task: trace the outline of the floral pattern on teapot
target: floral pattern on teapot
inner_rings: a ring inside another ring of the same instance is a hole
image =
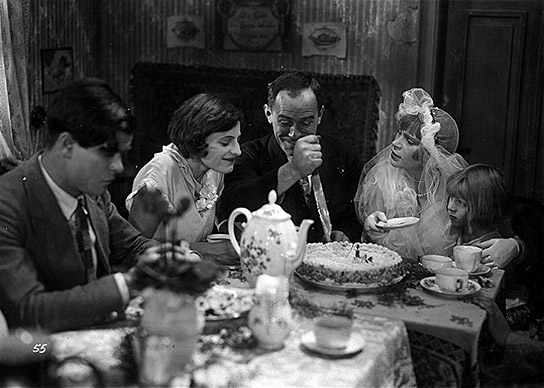
[[[256,278],[261,274],[267,272],[268,264],[272,259],[268,256],[268,251],[260,241],[257,242],[254,236],[251,236],[243,241],[244,243],[241,248],[241,253],[246,259],[241,262],[242,269],[245,273],[249,273]]]
[[[290,278],[295,268],[301,263],[305,253],[307,232],[314,220],[302,220],[298,234],[290,216],[276,202],[277,196],[274,190],[269,193],[269,203],[252,213],[247,208],[237,208],[231,214],[228,221],[229,237],[235,250],[240,256],[242,270],[250,286],[255,287],[257,277],[262,274],[266,274],[275,276],[284,275]],[[239,214],[245,216],[247,222],[239,244],[234,233],[234,221]]]

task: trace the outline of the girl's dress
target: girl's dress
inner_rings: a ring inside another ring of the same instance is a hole
[[[173,210],[182,197],[190,197],[192,204],[183,216],[170,222],[166,227],[161,223],[152,238],[162,241],[167,239],[176,241],[182,239],[190,243],[204,241],[213,230],[215,222],[216,202],[224,187],[224,175],[211,169],[206,172],[200,182],[195,179],[187,161],[180,153],[177,147],[173,143],[163,147],[162,152],[155,154],[152,160],[141,169],[134,180],[131,194],[127,198],[125,203],[129,212],[132,205],[133,198],[142,187],[159,189]]]

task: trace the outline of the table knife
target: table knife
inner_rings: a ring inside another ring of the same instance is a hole
[[[319,173],[315,170],[311,177],[312,185],[312,189],[314,193],[315,198],[318,212],[320,218],[324,233],[325,242],[330,242],[331,240],[332,226],[329,213],[327,206],[322,184]]]

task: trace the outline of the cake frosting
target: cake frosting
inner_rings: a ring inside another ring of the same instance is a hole
[[[308,243],[305,257],[297,272],[304,277],[317,282],[337,285],[375,287],[390,285],[401,279],[403,275],[402,259],[399,254],[383,246],[365,243],[333,242],[327,244],[317,243]]]

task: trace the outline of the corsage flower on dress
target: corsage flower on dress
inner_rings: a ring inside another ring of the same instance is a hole
[[[217,187],[214,185],[204,185],[198,194],[195,203],[196,208],[199,213],[203,213],[212,209],[215,203],[219,197],[217,191]]]

